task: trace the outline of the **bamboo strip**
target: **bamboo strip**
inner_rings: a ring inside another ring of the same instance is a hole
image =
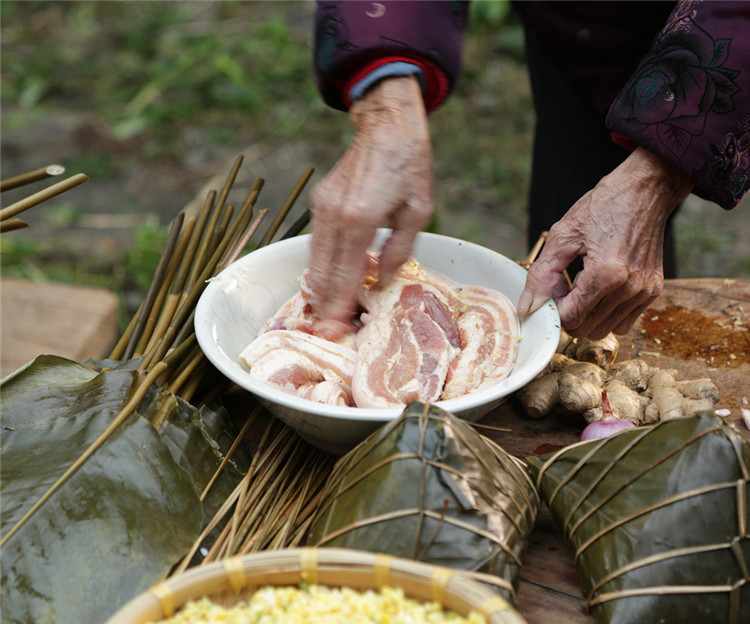
[[[157,315],[154,319],[155,323],[153,328],[150,333],[149,340],[143,350],[145,353],[151,350],[156,342],[161,339],[168,326],[171,317],[168,312],[165,312],[165,303],[172,288],[172,284],[196,224],[195,218],[189,218],[183,230],[183,232],[167,271],[164,281],[152,308],[153,311],[157,311]]]
[[[0,181],[0,192],[6,191],[51,177],[62,175],[65,171],[65,167],[58,164],[52,164],[47,166]]]
[[[246,231],[243,236],[239,238],[231,249],[230,248],[221,260],[218,268],[222,269],[228,266],[235,261],[244,248],[246,247],[250,240],[257,230],[260,224],[268,213],[267,208],[259,211]]]
[[[136,344],[140,337],[140,332],[143,324],[150,314],[166,273],[168,265],[174,252],[184,219],[184,214],[180,213],[173,221],[165,248],[161,256],[150,285],[145,297],[143,305],[140,310],[135,324],[131,338],[124,352],[125,359],[129,359],[136,349]]]
[[[118,361],[124,353],[126,345],[129,341],[141,310],[144,306],[144,302],[142,301],[135,313],[132,317],[128,325],[120,337],[110,353],[108,359]]]
[[[20,219],[15,218],[11,218],[0,222],[0,233],[5,233],[29,227],[28,223]]]
[[[309,209],[304,212],[280,238],[280,240],[284,240],[295,236],[302,232],[308,224],[310,220],[311,215]]]
[[[243,519],[243,525],[238,532],[238,536],[232,544],[232,552],[236,552],[243,535],[248,535],[251,529],[257,521],[258,526],[262,526],[264,518],[263,513],[265,509],[265,504],[272,496],[274,492],[274,487],[283,475],[283,471],[278,470],[280,465],[294,465],[293,461],[294,453],[296,449],[292,448],[292,460],[283,461],[285,454],[280,454],[272,457],[269,465],[265,468],[266,472],[262,475],[260,480],[257,484],[255,489],[259,496],[256,503],[251,506],[248,505],[244,510],[246,512]],[[293,440],[289,440],[284,448],[286,449],[293,445]]]
[[[260,405],[257,405],[243,425],[222,461],[216,472],[204,489],[200,496],[200,500],[203,501],[218,477],[224,469],[229,460],[232,456],[248,431],[250,427],[256,419],[261,409]]]
[[[209,368],[209,363],[205,358],[200,361],[195,373],[185,386],[181,393],[181,398],[189,403],[193,401],[193,397],[197,391],[202,382],[202,377]]]
[[[248,493],[251,480],[255,474],[258,463],[263,459],[264,455],[260,452],[264,447],[273,427],[273,422],[270,422],[263,432],[258,448],[253,456],[252,460],[245,479],[241,485],[239,492],[236,509],[241,509],[244,505]],[[232,540],[240,521],[239,514],[235,513],[232,517],[228,527],[228,532]]]
[[[278,229],[281,223],[285,218],[306,184],[314,172],[314,167],[308,167],[300,178],[275,218],[271,226],[261,241],[260,247],[264,246],[270,242]]]
[[[233,185],[243,160],[243,156],[239,155],[230,169],[226,178],[225,183],[215,203],[215,208],[212,212],[211,218],[203,230],[199,247],[206,248],[212,232],[215,227]],[[189,288],[194,284],[202,268],[198,262],[193,264],[187,280],[187,284]],[[205,254],[198,254],[202,258]]]
[[[213,209],[205,226],[202,232],[195,255],[183,288],[184,292],[190,291],[196,284],[198,277],[205,266],[206,259],[211,257],[214,251],[212,245],[215,241],[218,224],[223,211],[217,202]]]
[[[221,270],[230,263],[227,258],[231,256],[236,256],[239,252],[235,252],[241,241],[246,240],[249,242],[249,238],[252,236],[253,232],[248,230],[248,226],[253,218],[254,210],[254,205],[257,199],[258,194],[256,190],[253,193],[249,194],[238,213],[237,219],[241,220],[241,224],[237,231],[237,235],[231,242],[225,255],[220,259],[219,266]]]
[[[194,348],[190,358],[186,365],[182,369],[171,383],[168,390],[176,395],[179,395],[179,391],[190,375],[194,373],[196,369],[202,361],[205,356],[198,346],[197,350]]]
[[[6,220],[19,214],[53,197],[77,186],[89,179],[85,174],[76,174],[34,194],[33,194],[7,207],[0,210],[0,221]]]
[[[216,192],[212,189],[207,195],[198,216],[196,227],[187,246],[186,252],[175,279],[173,287],[173,293],[177,294],[183,291],[192,267],[192,264],[196,261],[195,258],[199,244],[206,226],[206,223],[214,207],[216,198]]]

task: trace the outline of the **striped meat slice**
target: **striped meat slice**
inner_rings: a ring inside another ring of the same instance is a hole
[[[255,378],[298,396],[322,403],[370,408],[401,407],[414,400],[427,403],[459,397],[498,382],[510,374],[515,362],[520,332],[515,308],[503,294],[487,288],[460,285],[410,259],[400,269],[388,287],[379,288],[377,258],[373,254],[362,288],[360,303],[363,312],[356,322],[361,328],[333,341],[327,340],[316,329],[326,322],[315,317],[310,304],[309,271],[303,273],[300,290],[270,319],[256,340],[239,356]]]
[[[399,269],[390,285],[380,291],[372,279],[366,280],[360,303],[368,312],[361,317],[364,325],[356,337],[359,357],[352,380],[352,391],[357,407],[398,407],[414,400],[429,402],[457,397],[498,382],[509,374],[515,361],[519,332],[519,324],[515,309],[507,298],[497,291],[477,286],[462,286],[436,272],[426,269],[411,259]]]
[[[259,380],[291,394],[319,402],[334,405],[353,406],[351,379],[358,353],[352,349],[298,330],[271,330],[261,334],[241,352],[240,359],[248,369],[251,375]]]
[[[514,307],[508,298],[496,291],[478,286],[469,286],[462,289],[460,295],[464,305],[457,321],[460,338],[460,353],[452,362],[446,378],[446,383],[441,398],[445,400],[462,396],[471,392],[485,388],[500,381],[509,375],[515,363],[520,332],[519,321]]]
[[[459,354],[459,334],[454,311],[460,303],[450,282],[438,274],[425,269],[413,260],[409,260],[399,270],[391,283],[385,289],[379,289],[372,280],[366,280],[360,302],[367,311],[362,317],[363,325],[357,336],[357,349],[359,357],[352,380],[352,391],[357,406],[373,408],[400,407],[411,401],[431,402],[439,400],[451,363]]]
[[[356,323],[354,328],[347,328],[342,332],[341,327],[346,325],[339,323],[335,324],[333,330],[330,329],[330,321],[320,319],[315,315],[312,305],[311,271],[305,268],[300,278],[300,289],[290,299],[286,301],[266,323],[259,333],[264,333],[277,330],[295,330],[310,334],[330,340],[330,335],[335,335],[334,342],[349,348],[355,348],[356,329],[360,326]]]

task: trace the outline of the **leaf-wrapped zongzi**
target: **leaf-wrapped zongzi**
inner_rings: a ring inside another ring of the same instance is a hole
[[[750,621],[750,548],[749,518],[750,446],[731,426],[709,412],[694,416],[661,422],[653,426],[627,430],[604,439],[575,444],[553,454],[527,459],[543,498],[574,550],[577,570],[587,604],[598,622],[610,624],[665,622],[672,624],[703,622],[734,624]]]
[[[224,415],[204,407],[200,411],[157,386],[149,386],[133,412],[77,470],[69,472],[86,450],[99,441],[140,386],[142,374],[132,370],[112,370],[98,373],[62,357],[40,356],[0,383],[1,401],[0,459],[4,467],[0,476],[0,538],[2,542],[2,588],[3,622],[54,622],[58,624],[104,621],[116,608],[160,579],[185,553],[200,533],[201,526],[236,486],[249,462],[242,452],[232,455],[204,498],[200,498],[226,458]]]
[[[477,579],[492,584],[510,602],[515,602],[515,589],[522,557],[538,510],[539,498],[522,463],[508,454],[465,422],[438,407],[415,402],[407,406],[399,418],[380,429],[338,461],[323,493],[316,517],[311,526],[309,545],[345,547],[383,553],[469,571]]]

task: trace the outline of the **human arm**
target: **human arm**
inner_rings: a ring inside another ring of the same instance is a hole
[[[518,312],[521,317],[535,310],[551,297],[557,302],[563,327],[573,336],[600,339],[611,331],[620,334],[627,333],[641,313],[661,291],[663,284],[662,255],[664,231],[667,218],[692,189],[693,183],[684,173],[648,150],[638,147],[623,163],[572,206],[563,218],[552,227],[542,252],[529,271],[524,290],[519,300]],[[583,256],[583,267],[570,290],[562,272],[576,256]]]
[[[747,129],[747,112],[750,108],[750,76],[738,68],[747,67],[750,56],[750,43],[743,34],[750,27],[748,3],[707,2],[698,4],[680,3],[631,78],[610,109],[607,122],[618,142],[635,151],[623,164],[574,205],[552,232],[528,279],[518,310],[523,315],[551,296],[559,303],[563,326],[577,336],[600,336],[607,327],[621,333],[628,331],[640,313],[660,291],[663,281],[661,263],[661,239],[664,219],[690,190],[728,209],[736,205],[750,186],[750,133]],[[584,273],[579,276],[570,294],[561,273],[575,255],[584,256]],[[658,250],[649,248],[658,240]]]
[[[412,77],[393,77],[381,81],[350,109],[350,115],[355,131],[354,141],[328,175],[311,192],[313,238],[310,267],[317,315],[324,319],[346,322],[354,315],[359,285],[367,267],[367,249],[378,227],[389,226],[394,230],[382,250],[379,267],[381,281],[386,284],[398,268],[409,257],[416,234],[426,225],[432,213],[431,147],[427,118],[418,81]]]
[[[336,323],[346,322],[354,312],[359,281],[365,269],[367,248],[378,226],[393,226],[394,233],[381,258],[381,277],[386,281],[410,252],[415,235],[428,221],[432,211],[430,142],[426,115],[439,106],[449,93],[461,67],[462,32],[467,13],[467,3],[428,2],[319,2],[316,15],[315,62],[317,84],[324,99],[334,109],[349,110],[356,138],[332,170],[311,191],[313,240],[311,262],[315,310],[322,319]],[[419,78],[392,76],[370,84],[367,78],[394,64],[408,64],[418,68]],[[363,92],[360,88],[363,82],[369,86]]]

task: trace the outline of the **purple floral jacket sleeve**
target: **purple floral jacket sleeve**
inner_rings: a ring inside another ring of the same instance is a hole
[[[612,104],[607,117],[607,126],[626,144],[642,146],[670,161],[691,177],[696,185],[693,193],[729,209],[737,204],[750,186],[750,3],[713,1],[697,2],[679,2],[667,23],[654,40],[650,50]]]
[[[385,1],[331,1],[319,0],[317,5],[315,39],[315,69],[318,86],[327,104],[342,111],[348,109],[347,90],[355,81],[384,63],[395,61],[408,61],[419,65],[424,76],[423,90],[428,111],[437,107],[447,96],[460,72],[464,25],[467,14],[467,3],[453,0]]]

